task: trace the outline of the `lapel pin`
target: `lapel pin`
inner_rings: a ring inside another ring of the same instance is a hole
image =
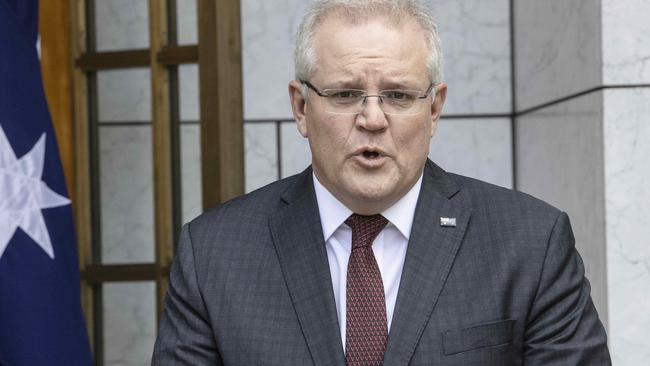
[[[440,217],[440,226],[447,227],[456,227],[456,218],[442,217]]]

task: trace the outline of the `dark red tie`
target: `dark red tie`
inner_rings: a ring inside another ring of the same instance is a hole
[[[379,233],[388,223],[387,219],[380,215],[365,216],[353,214],[345,222],[352,230],[352,248],[348,263],[346,289],[346,309],[346,366],[363,366],[382,365],[388,337],[385,296],[382,278],[372,250],[372,243]]]

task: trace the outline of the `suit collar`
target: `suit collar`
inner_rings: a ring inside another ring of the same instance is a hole
[[[279,208],[270,217],[269,224],[273,240],[285,281],[305,339],[315,365],[341,365],[345,363],[331,278],[315,194],[313,186],[311,167],[300,174],[281,196],[282,202]]]
[[[424,170],[423,181],[415,213],[387,347],[384,363],[387,366],[408,364],[437,301],[468,225],[472,213],[463,203],[459,187],[444,170],[428,160]],[[268,219],[274,243],[281,267],[301,328],[315,365],[343,365],[345,362],[325,244],[313,185],[311,168],[306,168],[281,195],[282,204]],[[456,227],[444,227],[440,225],[440,217],[456,218]]]
[[[463,200],[459,193],[460,189],[449,175],[431,161],[427,161],[425,168],[422,189],[419,197],[401,279],[384,361],[384,366],[408,365],[436,304],[459,248],[470,219],[471,211],[463,205]],[[456,227],[441,226],[441,218],[456,218]]]

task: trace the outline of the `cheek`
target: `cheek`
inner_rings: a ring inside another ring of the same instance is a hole
[[[348,120],[343,117],[329,114],[323,114],[325,115],[320,115],[310,124],[310,128],[315,130],[318,136],[323,142],[335,145],[345,143],[350,135],[351,129],[354,125],[354,123]]]
[[[320,120],[311,123],[308,125],[309,131],[309,142],[312,148],[313,154],[319,154],[318,158],[329,160],[339,160],[337,159],[331,159],[337,156],[341,156],[345,154],[346,150],[346,145],[348,138],[344,125],[338,121],[324,120]]]
[[[403,152],[411,158],[415,158],[414,154],[419,155],[425,154],[428,155],[429,145],[431,138],[431,125],[421,125],[419,127],[406,129],[396,133],[395,141],[397,149]]]

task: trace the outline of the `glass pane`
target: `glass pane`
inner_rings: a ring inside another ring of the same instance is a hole
[[[177,30],[178,44],[194,44],[198,43],[197,38],[198,30],[197,15],[197,0],[176,0],[177,6]]]
[[[246,123],[244,126],[245,160],[245,184],[246,192],[249,192],[278,179],[277,164],[276,139],[276,127],[275,123],[270,122],[268,123]]]
[[[102,51],[147,48],[149,47],[148,19],[148,2],[137,0],[94,0],[95,13],[96,35],[96,51]]]
[[[151,92],[150,73],[149,69],[128,69],[126,70],[120,70],[98,71],[97,76],[98,114],[100,122],[123,121],[151,121]]]
[[[156,331],[155,282],[132,282],[130,283],[106,283],[102,285],[103,297],[103,328],[104,365],[109,366],[144,365],[150,365]]]
[[[308,141],[298,132],[296,124],[293,120],[288,122],[283,122],[281,131],[282,135],[281,143],[282,145],[282,174],[283,178],[289,176],[302,172],[305,168],[311,164],[311,152]]]
[[[190,221],[202,212],[202,188],[201,173],[200,128],[199,124],[184,124],[180,127],[181,135],[180,139],[181,147],[181,156],[182,218],[183,223]]]
[[[102,263],[121,263],[154,262],[153,191],[151,126],[121,126],[105,124],[99,127],[100,193],[101,237]]]
[[[187,64],[185,65],[179,65],[178,69],[180,89],[179,93],[180,113],[180,117],[181,121],[199,121],[199,92],[198,69],[198,65],[194,64]]]

